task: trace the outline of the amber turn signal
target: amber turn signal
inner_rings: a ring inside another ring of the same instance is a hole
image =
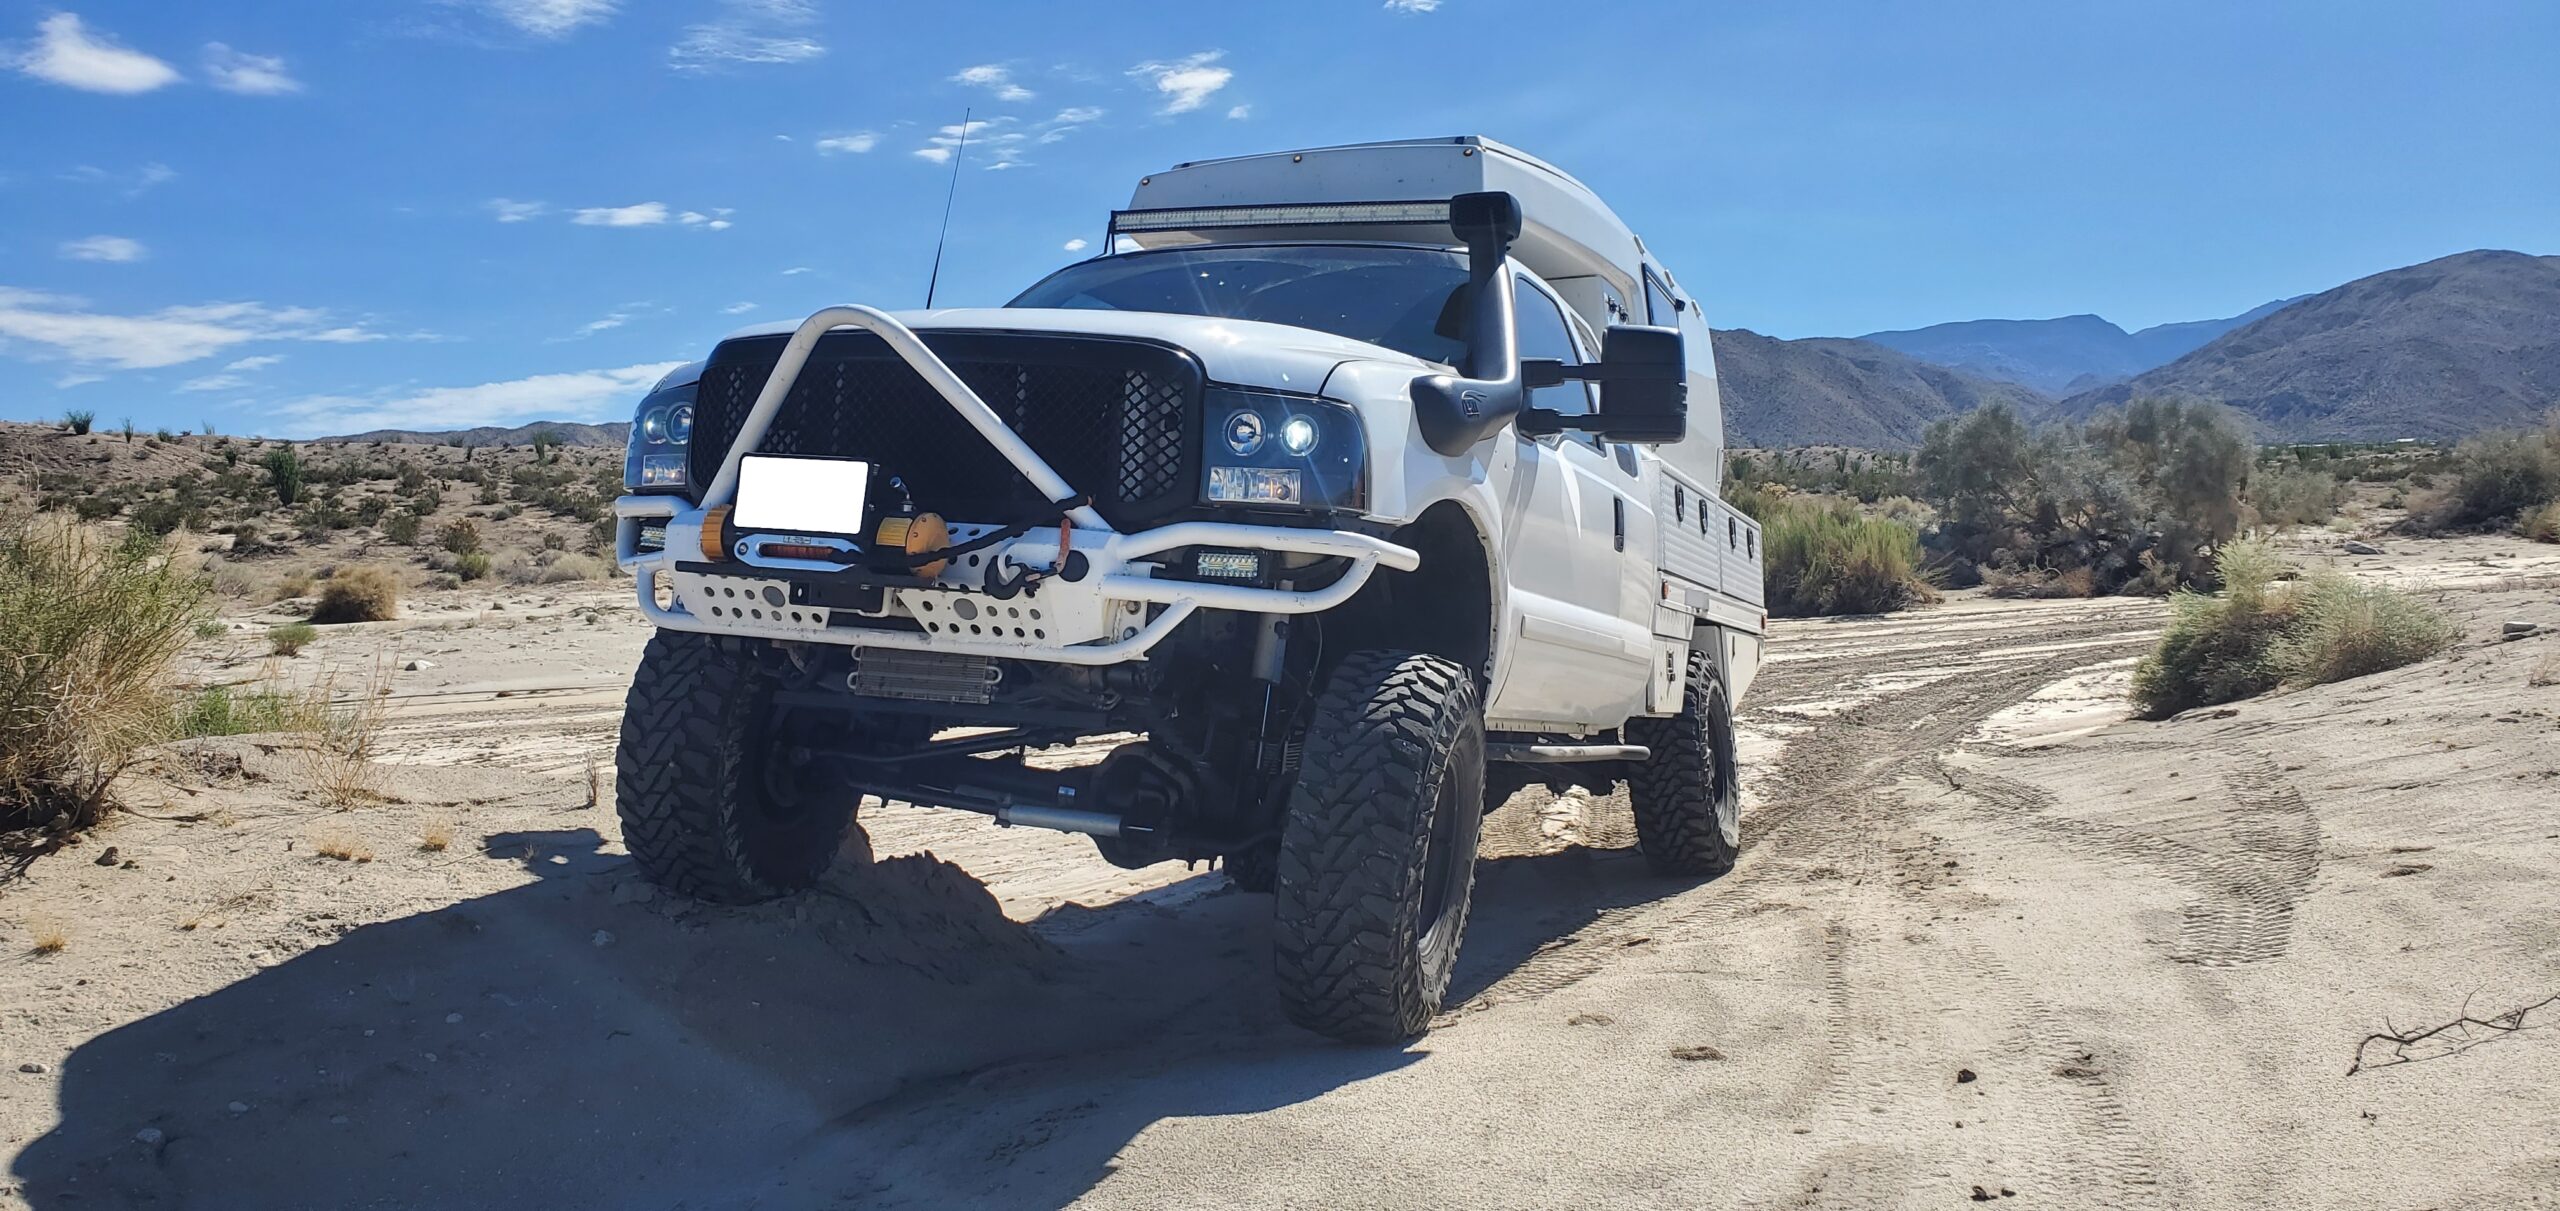
[[[879,547],[900,549],[910,555],[918,555],[950,546],[949,529],[944,519],[936,513],[926,512],[913,517],[891,517],[883,519],[876,535],[876,543]],[[938,575],[949,564],[947,558],[914,567],[916,575],[929,579]]]
[[[722,562],[728,558],[728,523],[732,508],[724,505],[705,510],[700,533],[700,550],[705,562]]]

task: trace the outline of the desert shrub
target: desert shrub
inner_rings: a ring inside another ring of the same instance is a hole
[[[2260,470],[2249,479],[2249,503],[2260,524],[2278,526],[2325,524],[2333,518],[2346,499],[2346,485],[2330,474],[2293,467],[2277,467]]]
[[[1765,556],[1767,596],[1770,612],[1781,617],[1883,613],[1902,609],[1934,596],[1917,574],[1920,555],[1917,532],[1910,526],[1884,519],[1864,517],[1848,502],[1791,499],[1763,520],[1762,548]]]
[[[404,511],[387,515],[382,521],[382,532],[388,541],[405,546],[415,546],[420,539],[421,518],[416,512]]]
[[[268,451],[260,461],[270,474],[270,484],[280,504],[290,508],[300,499],[304,482],[303,466],[295,448],[288,444]]]
[[[2537,434],[2500,433],[2467,440],[2455,450],[2449,482],[2416,503],[2403,527],[2420,534],[2494,529],[2560,498],[2560,422],[2552,428]]]
[[[140,746],[161,737],[168,721],[166,676],[205,612],[208,592],[204,581],[168,557],[156,539],[131,530],[117,543],[65,520],[49,517],[10,521],[0,532],[0,826],[56,822],[57,827],[88,827],[100,819],[112,782]]]
[[[175,707],[172,730],[177,738],[198,738],[306,730],[315,725],[315,705],[307,695],[299,695],[274,684],[248,689],[224,685],[208,686],[179,699]],[[317,710],[325,714],[326,703],[320,703]]]
[[[370,565],[357,565],[339,569],[322,587],[309,621],[321,625],[387,620],[396,617],[400,586],[397,578],[390,570]]]
[[[499,563],[496,573],[510,582],[518,584],[553,584],[606,578],[612,573],[612,564],[594,557],[562,551],[546,550],[537,554],[511,554]]]
[[[2313,685],[2341,681],[2404,666],[2432,656],[2451,646],[2460,635],[2454,623],[2435,608],[2411,594],[2377,583],[2358,581],[2332,570],[2311,574],[2292,590],[2294,620],[2270,651],[2271,662],[2285,685]]]
[[[65,413],[65,425],[69,432],[76,436],[85,436],[90,434],[94,425],[95,413],[89,410],[72,410]]]
[[[272,655],[288,657],[297,655],[317,637],[317,627],[307,622],[294,622],[271,627],[268,633]]]
[[[2243,539],[2224,545],[2216,560],[2222,591],[2214,596],[2183,589],[2172,598],[2172,618],[2157,647],[2136,666],[2131,696],[2141,716],[2153,718],[2258,695],[2282,686],[2322,684],[2399,667],[2441,652],[2457,638],[2455,627],[2440,612],[2402,591],[2324,570],[2289,582],[2278,579],[2292,570],[2264,539]]]
[[[482,551],[482,535],[477,523],[465,518],[447,524],[438,531],[438,544],[446,550],[460,556]]]
[[[2556,500],[2524,513],[2518,520],[2517,531],[2520,535],[2533,541],[2545,543],[2560,543],[2560,500]]]
[[[2079,426],[2030,427],[2006,406],[1990,406],[1932,425],[1913,461],[1923,497],[1941,516],[1927,537],[1957,583],[1971,583],[1987,567],[2089,568],[2096,590],[2109,593],[2156,582],[2162,569],[2174,584],[2209,581],[2214,549],[2238,533],[2243,519],[2241,496],[2251,469],[2250,447],[2227,412],[2209,405],[2144,399]]]
[[[475,550],[456,555],[453,572],[462,581],[472,581],[488,577],[492,570],[492,559],[486,552]]]

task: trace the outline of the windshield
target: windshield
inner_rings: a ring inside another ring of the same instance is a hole
[[[1455,365],[1462,360],[1465,347],[1459,297],[1469,278],[1465,258],[1455,252],[1407,247],[1344,245],[1234,245],[1155,250],[1099,258],[1064,268],[1019,295],[1008,306],[1169,313],[1271,322],[1318,330],[1382,346],[1431,361]]]

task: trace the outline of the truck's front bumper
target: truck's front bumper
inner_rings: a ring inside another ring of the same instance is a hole
[[[714,634],[1094,665],[1139,659],[1199,608],[1286,615],[1327,611],[1357,594],[1379,567],[1411,572],[1420,560],[1413,549],[1356,532],[1217,522],[1184,522],[1127,534],[1100,528],[1042,529],[953,562],[934,578],[876,588],[877,579],[833,564],[763,555],[753,542],[708,560],[701,540],[705,511],[676,496],[632,495],[617,499],[617,562],[637,580],[637,607],[658,626]],[[1270,578],[1287,580],[1286,556],[1348,560],[1302,568],[1303,574],[1334,575],[1317,588],[1267,587],[1182,578],[1173,555],[1198,548],[1261,553]],[[993,527],[954,524],[953,540],[965,541]],[[857,604],[834,592],[837,586],[869,590]],[[644,549],[643,531],[660,539],[655,549]]]

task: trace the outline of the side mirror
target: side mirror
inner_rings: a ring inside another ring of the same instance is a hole
[[[1599,412],[1586,416],[1570,416],[1532,407],[1523,413],[1520,427],[1533,434],[1550,433],[1569,428],[1594,432],[1615,441],[1649,445],[1674,444],[1686,438],[1687,422],[1685,347],[1678,328],[1614,324],[1607,330],[1601,360],[1597,365],[1571,366],[1550,359],[1523,362],[1522,379],[1529,388],[1558,385],[1571,379],[1599,383]]]

